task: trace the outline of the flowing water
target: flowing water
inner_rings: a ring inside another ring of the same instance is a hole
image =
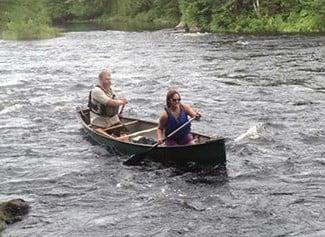
[[[59,38],[37,41],[0,41],[0,200],[22,198],[31,204],[30,213],[21,221],[7,227],[2,236],[242,236],[325,236],[325,35],[246,36],[213,34],[179,34],[168,31],[145,32],[89,31],[85,32],[68,32]],[[203,114],[202,121],[193,123],[194,130],[213,136],[221,135],[227,138],[227,166],[201,170],[192,168],[167,167],[154,163],[141,167],[126,167],[121,164],[127,157],[114,155],[102,147],[90,142],[83,132],[75,114],[75,107],[87,104],[88,91],[96,82],[98,73],[104,68],[111,68],[116,95],[128,97],[129,103],[124,110],[124,114],[156,121],[163,109],[166,93],[169,88],[175,88],[180,91],[183,103],[189,103]]]

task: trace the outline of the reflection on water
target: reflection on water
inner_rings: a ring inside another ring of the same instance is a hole
[[[99,30],[102,31],[108,30],[129,31],[151,31],[158,30],[162,28],[162,26],[158,26],[150,22],[146,22],[126,21],[121,21],[117,22],[105,22],[105,24],[97,23],[67,23],[62,25],[62,23],[56,26],[62,29],[66,32],[70,32],[95,31]],[[164,26],[167,27],[169,26]]]
[[[325,145],[324,72],[324,35],[247,36],[214,34],[176,34],[169,31],[145,32],[133,32],[111,31],[96,28],[96,31],[68,32],[61,37],[40,41],[0,41],[0,153],[0,200],[20,197],[31,204],[31,213],[20,222],[6,229],[3,236],[72,236],[146,236],[150,235],[173,236],[306,236],[320,233],[324,230],[323,205],[325,195],[324,156]],[[201,122],[193,122],[193,130],[213,136],[221,135],[227,138],[227,166],[205,168],[189,164],[185,167],[165,166],[150,161],[141,167],[126,167],[121,164],[126,157],[111,154],[103,147],[91,143],[83,134],[75,112],[75,107],[86,104],[89,90],[96,81],[99,70],[109,67],[112,71],[113,86],[117,95],[126,97],[130,100],[123,113],[130,116],[156,121],[163,110],[166,91],[171,87],[179,90],[185,103],[190,103],[203,114]]]

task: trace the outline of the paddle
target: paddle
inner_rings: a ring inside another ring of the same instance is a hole
[[[155,148],[160,145],[158,144],[160,143],[156,143],[146,151],[141,153],[131,155],[131,157],[122,164],[129,166],[132,165],[136,165],[140,163],[141,161],[145,159],[148,154],[149,153]],[[169,138],[171,137],[196,118],[194,117],[190,119],[185,123],[179,127],[171,133],[166,137],[163,139],[163,143],[164,142]]]
[[[124,111],[125,104],[123,104],[121,109],[119,113],[119,115],[122,115],[123,109]]]

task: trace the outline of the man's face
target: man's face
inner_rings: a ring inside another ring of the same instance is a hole
[[[103,87],[110,87],[112,83],[111,82],[111,75],[110,73],[106,73],[103,75],[102,82]]]

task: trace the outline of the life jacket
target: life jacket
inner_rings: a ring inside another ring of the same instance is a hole
[[[166,137],[182,125],[188,121],[188,115],[183,108],[183,106],[181,106],[180,110],[181,108],[180,114],[178,118],[175,118],[174,116],[171,112],[166,106],[165,108],[166,113],[167,111],[168,117],[167,124],[165,130],[165,137]],[[191,129],[191,125],[190,123],[184,127],[172,136],[171,139],[175,140],[176,141],[180,141],[182,140],[190,133]]]
[[[102,116],[107,117],[111,117],[117,114],[118,114],[119,107],[117,106],[108,106],[100,103],[93,99],[92,98],[92,89],[89,93],[88,102],[88,106],[90,110],[91,111],[96,114]],[[114,94],[111,95],[106,92],[101,86],[97,85],[95,86],[98,87],[102,90],[103,90],[106,95],[112,99],[116,98]]]

